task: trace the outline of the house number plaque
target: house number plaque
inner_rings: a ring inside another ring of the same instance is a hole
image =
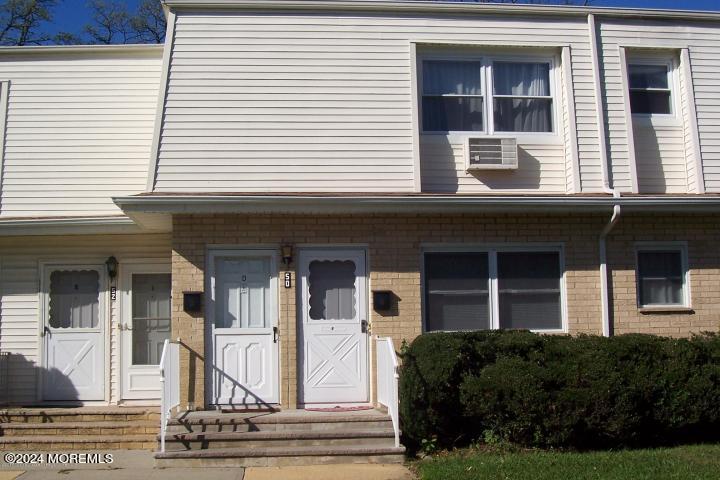
[[[110,287],[110,291],[111,301],[115,301],[117,297],[117,290],[115,286]]]
[[[291,288],[292,285],[291,272],[285,272],[284,277],[284,284],[285,288]]]

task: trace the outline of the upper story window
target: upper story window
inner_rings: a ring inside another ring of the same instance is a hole
[[[483,59],[441,60],[427,59],[422,62],[422,128],[424,132],[478,132],[490,134],[495,133],[553,133],[552,62],[505,59]]]
[[[655,61],[653,63],[639,62],[631,62],[628,66],[628,70],[630,97],[630,106],[632,114],[649,115],[673,115],[672,98],[672,64]]]

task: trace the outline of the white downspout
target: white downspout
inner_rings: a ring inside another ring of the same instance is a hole
[[[590,13],[587,18],[593,70],[593,82],[598,133],[602,181],[602,192],[612,194],[614,198],[620,198],[620,193],[613,188],[610,178],[611,167],[607,150],[607,136],[605,126],[605,114],[602,101],[602,91],[597,32],[594,14]],[[607,265],[607,257],[606,238],[620,219],[621,207],[616,204],[613,208],[612,216],[601,232],[599,238],[599,251],[601,299],[602,332],[603,336],[608,337],[612,335],[612,330],[609,301],[609,281]]]
[[[601,232],[599,238],[599,253],[601,290],[601,300],[602,332],[603,336],[608,337],[612,335],[609,300],[609,279],[607,267],[607,261],[606,238],[618,222],[621,215],[621,206],[616,204],[613,208],[612,216]],[[614,192],[614,198],[620,198],[619,192]]]

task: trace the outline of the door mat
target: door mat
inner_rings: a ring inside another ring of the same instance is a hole
[[[361,406],[345,407],[335,406],[337,407],[321,408],[304,408],[308,411],[323,412],[347,412],[356,411],[371,410],[374,408],[370,406]]]

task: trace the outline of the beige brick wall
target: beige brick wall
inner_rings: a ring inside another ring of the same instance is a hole
[[[720,215],[657,214],[653,215],[624,215],[608,240],[608,261],[612,271],[613,303],[615,334],[634,333],[647,333],[672,336],[686,336],[704,331],[718,331],[720,327],[720,242]],[[692,311],[680,313],[662,313],[644,314],[637,309],[636,262],[635,254],[637,242],[687,242]]]
[[[550,243],[564,245],[569,333],[601,334],[600,290],[598,255],[598,235],[610,215],[362,215],[338,216],[259,215],[253,216],[229,215],[176,216],[174,220],[173,245],[173,336],[180,336],[188,348],[182,356],[182,369],[191,373],[182,377],[182,400],[202,407],[204,395],[203,378],[203,318],[182,312],[182,290],[204,290],[204,263],[209,246],[262,246],[277,248],[281,245],[321,245],[356,244],[368,247],[370,289],[391,289],[399,298],[397,310],[386,316],[371,311],[372,334],[393,336],[398,347],[403,338],[410,341],[422,332],[420,274],[421,249],[422,245],[443,243],[466,244]],[[703,215],[647,216],[625,214],[608,239],[608,255],[614,298],[615,333],[637,332],[678,335],[719,328],[720,286],[720,256],[717,240],[720,236],[720,217]],[[688,240],[693,312],[681,314],[642,314],[638,312],[635,287],[634,242],[650,241]],[[281,400],[284,407],[295,407],[297,403],[297,378],[295,265],[291,265],[293,289],[280,288],[281,367]]]
[[[204,263],[208,246],[266,246],[276,248],[283,244],[308,245],[359,244],[369,248],[370,289],[391,289],[399,298],[397,311],[389,315],[371,314],[372,334],[393,336],[398,346],[403,338],[410,341],[422,331],[420,277],[421,245],[436,243],[465,243],[488,244],[521,243],[552,243],[564,245],[567,276],[569,328],[571,332],[600,333],[599,280],[597,262],[597,235],[606,220],[606,216],[480,215],[356,215],[350,216],[244,215],[175,216],[173,236],[173,337],[179,336],[186,346],[181,359],[182,370],[188,372],[181,381],[183,404],[193,402],[198,408],[204,404],[204,343],[203,316],[190,316],[182,310],[182,291],[204,290]],[[281,400],[284,407],[294,407],[297,402],[297,380],[295,278],[293,264],[293,289],[280,288],[281,368]]]

